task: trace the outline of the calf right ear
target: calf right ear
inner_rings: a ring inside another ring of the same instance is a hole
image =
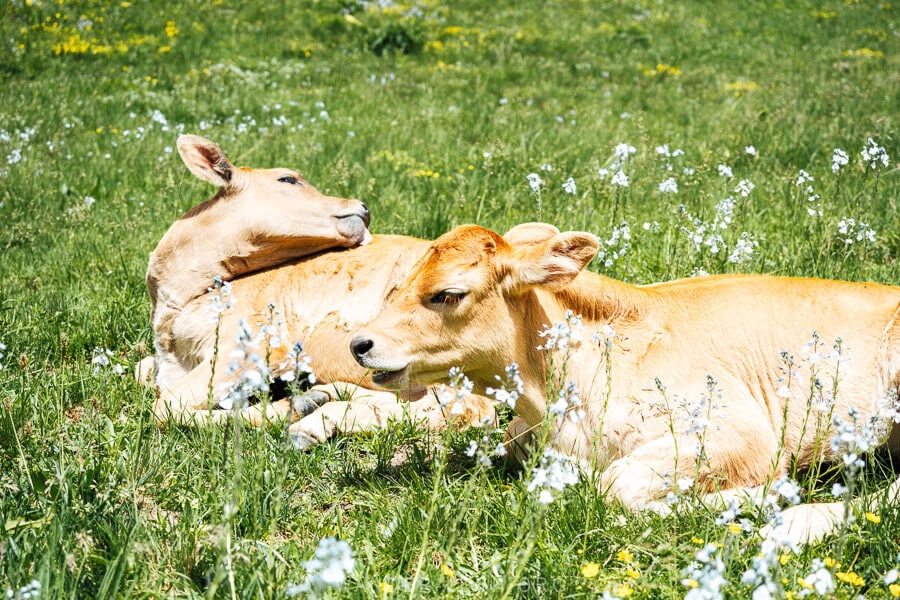
[[[180,156],[190,171],[199,178],[219,187],[225,186],[232,178],[234,167],[217,144],[211,141],[196,135],[180,135],[176,143]]]
[[[504,280],[508,290],[514,295],[518,294],[533,286],[545,286],[552,289],[562,287],[570,283],[587,264],[591,261],[598,251],[599,243],[594,235],[584,232],[563,232],[541,243],[519,248],[513,252],[508,261]]]

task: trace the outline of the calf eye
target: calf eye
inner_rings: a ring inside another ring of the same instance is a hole
[[[285,176],[278,179],[279,183],[280,182],[286,183],[294,185],[304,185],[301,181],[296,178],[292,176]]]
[[[448,306],[455,306],[459,304],[466,295],[466,292],[459,292],[446,290],[438,293],[431,297],[430,302],[432,304],[438,304]]]

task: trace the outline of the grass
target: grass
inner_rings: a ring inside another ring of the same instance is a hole
[[[502,231],[519,222],[538,219],[600,235],[612,257],[591,267],[628,281],[648,282],[706,272],[758,272],[900,283],[900,185],[894,165],[865,168],[859,154],[870,136],[895,159],[900,84],[896,8],[876,1],[812,2],[436,2],[365,9],[350,0],[297,3],[15,1],[0,7],[0,341],[6,344],[0,377],[0,585],[16,593],[36,578],[45,597],[284,597],[289,585],[305,579],[304,564],[322,537],[337,536],[352,546],[357,567],[335,597],[589,597],[601,592],[643,598],[683,596],[685,569],[705,542],[722,543],[728,597],[747,597],[752,589],[740,582],[760,548],[752,533],[730,534],[709,513],[689,510],[668,518],[622,512],[585,479],[546,508],[527,492],[527,472],[478,466],[462,451],[478,432],[431,438],[407,424],[366,438],[343,438],[301,454],[291,450],[281,429],[242,431],[239,465],[231,429],[160,429],[151,420],[152,395],[126,376],[91,364],[95,347],[112,349],[112,362],[130,367],[153,347],[144,279],[147,256],[170,223],[212,191],[189,175],[172,149],[178,132],[198,133],[218,142],[239,165],[297,167],[324,192],[366,200],[377,232],[433,237],[460,223],[474,222]],[[776,562],[774,579],[782,597],[798,597],[815,559],[834,559],[833,572],[859,574],[837,582],[835,597],[891,597],[882,575],[898,565],[900,509],[885,505],[876,524],[863,519],[823,543]],[[739,199],[719,252],[691,245],[685,233],[714,220],[716,202],[731,195]],[[636,148],[624,167],[631,184],[621,189],[598,177],[620,142]],[[865,222],[875,233],[875,241],[845,243],[838,224],[846,217]],[[864,475],[864,486],[879,487],[896,472],[886,460],[872,460]],[[745,263],[726,260],[743,231],[759,244]],[[834,147],[848,151],[850,163],[836,176],[830,171]],[[800,168],[810,172],[817,202],[796,182]],[[733,191],[742,178],[756,185],[745,199]],[[662,143],[685,154],[667,159],[654,151]],[[671,175],[679,192],[662,194],[657,185]],[[544,179],[539,195],[525,181],[530,172]],[[720,163],[733,168],[733,179],[718,175]],[[621,235],[623,221],[631,233],[626,252]],[[574,195],[562,190],[569,176],[576,182]],[[400,465],[391,460],[400,450],[410,458]]]

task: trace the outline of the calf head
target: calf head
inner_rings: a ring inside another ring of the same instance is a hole
[[[369,210],[361,201],[323,195],[297,172],[286,168],[262,169],[235,168],[216,143],[195,135],[182,135],[176,140],[179,154],[190,171],[199,178],[219,187],[219,192],[213,200],[221,210],[209,210],[211,202],[201,205],[188,212],[184,218],[195,219],[195,234],[204,236],[206,243],[238,249],[238,262],[242,253],[249,262],[245,270],[261,268],[335,247],[351,247],[368,241]],[[240,275],[243,267],[237,264],[232,276]]]
[[[374,370],[373,381],[385,387],[402,388],[411,382],[429,384],[444,380],[450,367],[459,365],[477,384],[486,385],[511,362],[523,360],[522,353],[533,348],[532,337],[545,317],[534,289],[540,287],[554,289],[570,283],[598,251],[597,238],[587,233],[537,230],[538,235],[526,235],[524,243],[518,243],[524,232],[513,230],[509,235],[517,245],[487,229],[469,225],[459,227],[439,238],[433,243],[381,314],[351,341],[351,351],[361,366]]]

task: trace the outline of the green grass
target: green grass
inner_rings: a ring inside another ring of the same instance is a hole
[[[131,366],[153,347],[144,274],[148,254],[172,221],[212,191],[188,174],[173,149],[178,132],[198,133],[218,142],[238,165],[296,167],[324,192],[364,199],[372,209],[374,231],[432,237],[471,221],[502,231],[519,222],[539,219],[607,238],[625,220],[632,233],[629,251],[608,266],[596,260],[591,268],[628,281],[648,282],[705,272],[760,272],[900,283],[900,185],[896,170],[900,67],[896,7],[868,0],[820,4],[804,2],[421,2],[414,20],[397,10],[364,10],[350,0],[306,2],[15,2],[0,8],[0,337],[6,345],[0,379],[0,588],[18,590],[36,578],[45,597],[231,597],[233,587],[238,597],[284,597],[288,584],[305,579],[304,563],[322,537],[338,536],[353,547],[357,567],[337,596],[378,597],[384,581],[397,597],[587,597],[628,584],[635,597],[682,597],[682,574],[703,540],[724,544],[728,598],[750,595],[740,580],[760,546],[753,534],[729,534],[702,510],[667,518],[623,512],[584,480],[545,509],[526,490],[528,474],[499,466],[481,469],[462,452],[473,433],[433,439],[407,425],[366,438],[340,439],[303,454],[291,450],[281,429],[243,431],[238,445],[230,429],[160,429],[151,420],[152,393],[107,369],[93,374],[93,348],[112,348],[115,362]],[[865,579],[862,587],[840,582],[836,597],[890,597],[880,578],[898,561],[900,509],[883,507],[878,524],[863,521],[777,566],[776,578],[795,598],[814,558],[832,558]],[[676,207],[711,223],[717,202],[730,195],[741,178],[756,184],[722,237],[730,250],[742,231],[760,244],[746,264],[688,245]],[[597,176],[622,141],[637,148],[625,167],[631,185],[620,190]],[[876,233],[875,242],[844,244],[837,231],[843,217],[865,221]],[[892,166],[866,169],[859,153],[870,135],[892,155]],[[805,189],[794,184],[801,168],[812,174],[823,216],[808,216]],[[892,476],[885,461],[866,471],[865,485],[877,487]],[[836,177],[829,168],[834,147],[848,151],[851,163]],[[669,173],[654,147],[683,148]],[[678,194],[661,194],[657,185],[671,175],[678,180]],[[545,181],[539,198],[525,180],[533,171]],[[633,552],[634,579],[616,552]],[[595,578],[581,575],[587,562],[600,565]],[[732,180],[717,175],[719,163],[733,168]],[[573,196],[561,188],[568,176],[577,184]],[[411,458],[400,465],[391,460],[401,450]]]

